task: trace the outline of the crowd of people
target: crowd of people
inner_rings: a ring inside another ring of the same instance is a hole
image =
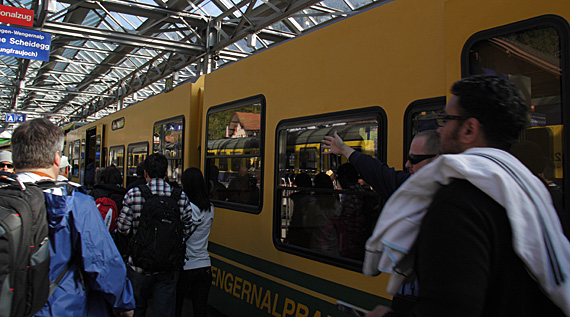
[[[138,177],[128,189],[122,187],[123,181],[120,171],[114,165],[98,170],[93,182],[94,186],[88,191],[82,186],[68,181],[70,168],[69,161],[62,153],[64,137],[59,128],[47,119],[34,119],[17,126],[12,137],[12,151],[0,151],[3,176],[7,180],[12,178],[28,184],[39,184],[48,180],[53,181],[53,186],[44,190],[49,230],[49,280],[57,282],[46,303],[34,316],[145,316],[151,300],[156,316],[181,316],[186,293],[192,301],[194,316],[207,316],[207,300],[211,279],[210,258],[207,250],[209,233],[213,223],[214,211],[207,194],[207,185],[201,171],[196,168],[188,168],[181,177],[183,189],[176,189],[165,180],[168,163],[163,154],[151,154],[137,169]],[[145,254],[130,255],[138,237],[136,230],[143,227],[141,214],[146,200],[150,201],[157,197],[166,199],[178,191],[174,213],[183,227],[180,236],[181,252],[179,264],[164,270],[144,269],[138,266]],[[113,226],[106,226],[101,219],[101,199],[112,201]],[[117,248],[116,241],[127,241],[127,248]],[[146,190],[150,196],[143,195]],[[128,254],[121,254],[120,249]]]
[[[297,189],[290,197],[293,212],[287,234],[288,243],[330,254],[363,261],[363,274],[374,276],[382,272],[392,273],[388,291],[395,295],[392,307],[378,306],[366,316],[570,316],[570,244],[563,231],[568,228],[555,194],[541,170],[534,170],[528,161],[509,152],[527,125],[527,107],[513,83],[495,76],[472,76],[456,82],[451,89],[452,95],[443,112],[436,118],[440,129],[417,133],[411,144],[405,171],[399,171],[372,157],[353,150],[336,133],[323,139],[325,155],[343,155],[349,162],[339,167],[336,176],[337,186],[326,172],[312,176],[302,173],[293,178]],[[0,152],[2,177],[15,173],[21,182],[38,184],[46,179],[59,181],[53,187],[44,189],[49,227],[50,254],[49,279],[59,283],[37,316],[145,316],[151,302],[157,316],[181,316],[185,295],[192,299],[194,316],[207,316],[207,299],[212,279],[208,240],[214,217],[213,199],[250,204],[259,199],[255,181],[244,166],[228,188],[220,188],[215,167],[208,174],[217,176],[207,181],[198,167],[176,172],[183,188],[178,188],[167,181],[168,160],[160,153],[151,154],[137,168],[137,179],[125,189],[120,170],[112,165],[93,173],[93,187],[87,196],[79,185],[68,182],[70,163],[62,154],[63,136],[59,128],[45,118],[22,123],[12,134],[12,151]],[[102,213],[100,207],[108,201],[111,212]],[[100,220],[102,216],[111,219],[111,227]],[[381,211],[378,199],[386,203]],[[413,286],[413,291],[406,291],[406,285]],[[77,189],[68,191],[68,183]],[[378,196],[368,195],[372,189]],[[149,238],[149,232],[159,233]]]

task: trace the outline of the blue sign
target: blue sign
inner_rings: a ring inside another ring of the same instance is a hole
[[[25,114],[15,113],[6,113],[5,118],[5,122],[8,123],[21,123],[26,121],[26,116]]]
[[[51,34],[47,33],[30,30],[16,28],[0,25],[0,54],[10,56],[35,60],[48,61],[49,57],[51,41]]]

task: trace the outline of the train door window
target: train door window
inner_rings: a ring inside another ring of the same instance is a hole
[[[323,150],[321,142],[325,136],[333,136],[336,131],[346,144],[358,151],[384,161],[385,157],[384,148],[386,131],[385,114],[378,106],[359,110],[300,118],[291,119],[280,122],[277,128],[277,149],[275,187],[275,232],[278,248],[286,251],[329,263],[357,270],[361,269],[364,253],[364,243],[371,234],[384,202],[362,179],[354,166],[347,162],[346,158],[336,155],[322,155]]]
[[[570,72],[569,32],[567,23],[556,16],[544,16],[475,34],[465,45],[462,58],[462,70],[464,76],[479,74],[494,74],[512,81],[517,85],[528,106],[531,123],[513,149],[513,153],[546,183],[559,210],[568,205],[568,178],[564,178],[564,166],[563,159],[567,156],[562,152],[567,146],[564,135],[563,108],[568,109],[568,99],[566,95],[570,90],[570,81],[563,76]]]
[[[103,166],[101,160],[101,151],[100,153],[101,145],[101,134],[97,134],[99,135],[96,135],[95,148],[96,148],[95,159],[95,165],[98,169],[99,168]]]
[[[80,165],[80,140],[74,140],[72,144],[72,173],[72,177],[76,178],[79,177]]]
[[[103,147],[102,149],[101,160],[102,167],[106,167],[108,166],[108,162],[107,157],[108,159],[107,153],[108,155],[108,151],[107,147]]]
[[[168,162],[167,176],[170,181],[175,181],[179,184],[181,184],[181,177],[183,169],[184,120],[184,116],[179,116],[177,117],[164,120],[155,123],[153,127],[153,153],[161,153],[167,158]]]
[[[86,133],[86,138],[85,161],[85,178],[84,183],[89,189],[94,185],[95,171],[98,166],[99,161],[97,157],[100,155],[99,151],[99,147],[97,144],[96,126],[92,128],[87,130]],[[100,144],[100,134],[99,136],[99,146]]]
[[[86,147],[86,141],[85,139],[81,139],[80,159],[80,183],[85,184],[85,177],[86,161],[86,157],[85,153]]]
[[[127,169],[126,184],[129,184],[136,179],[139,175],[136,174],[136,168],[138,164],[144,161],[148,154],[149,146],[149,142],[138,142],[140,143],[129,144],[127,148]]]
[[[415,101],[410,104],[406,110],[404,117],[404,139],[403,164],[402,168],[405,169],[405,165],[407,161],[411,143],[413,139],[418,133],[429,130],[437,130],[438,126],[435,119],[444,108],[446,103],[446,97],[438,97],[436,98],[424,99]],[[438,154],[436,153],[428,153],[431,154]]]
[[[257,96],[213,107],[209,111],[207,117],[207,125],[206,178],[211,180],[212,186],[210,195],[215,204],[238,210],[250,212],[256,212],[260,211],[263,183],[263,150],[265,101],[263,96]]]
[[[124,178],[124,149],[125,149],[123,145],[119,145],[121,146],[114,146],[110,147],[109,152],[109,165],[113,167],[113,165],[117,167],[121,173],[121,174]]]

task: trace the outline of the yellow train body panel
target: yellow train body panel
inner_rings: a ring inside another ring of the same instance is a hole
[[[203,86],[203,78],[199,78],[195,83],[187,83],[177,87],[171,91],[163,93],[107,116],[95,122],[69,132],[66,138],[66,154],[72,156],[69,150],[74,141],[86,140],[86,132],[96,128],[94,135],[103,135],[101,150],[119,146],[125,147],[125,154],[129,144],[148,142],[148,155],[153,152],[153,123],[176,117],[183,117],[185,121],[184,138],[185,142],[183,156],[185,166],[199,166],[199,138],[201,119],[200,121],[201,90]],[[124,126],[119,129],[113,129],[113,121],[124,119]],[[86,159],[81,160],[80,170],[85,170]],[[77,174],[72,180],[78,182],[82,181]],[[126,163],[125,163],[122,172],[127,176]],[[110,165],[107,156],[105,165]],[[82,155],[86,156],[88,152],[82,151]]]

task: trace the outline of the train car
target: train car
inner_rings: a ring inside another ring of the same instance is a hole
[[[362,259],[358,253],[342,252],[343,244],[337,240],[338,248],[296,244],[289,238],[292,193],[304,190],[292,186],[290,179],[306,172],[313,177],[323,172],[334,176],[342,159],[320,155],[319,139],[336,131],[349,130],[367,144],[365,151],[394,167],[403,168],[411,139],[418,131],[435,128],[433,115],[444,107],[452,84],[463,76],[486,73],[507,77],[519,86],[528,103],[532,124],[521,138],[538,143],[549,168],[544,175],[550,184],[565,190],[568,186],[564,173],[567,146],[564,127],[568,115],[561,110],[568,105],[569,80],[564,76],[569,70],[569,32],[570,8],[565,1],[528,1],[523,5],[516,1],[470,0],[426,1],[399,0],[384,2],[370,9],[284,43],[206,75],[202,135],[205,148],[202,165],[208,176],[227,168],[218,163],[224,159],[246,162],[246,168],[258,185],[257,200],[235,201],[216,201],[216,217],[210,238],[214,277],[210,298],[210,303],[227,316],[345,316],[335,306],[339,300],[370,310],[379,304],[388,304],[392,296],[385,292],[388,276],[366,277],[361,272]],[[216,151],[216,144],[227,142],[228,135],[214,134],[223,127],[238,126],[229,119],[246,108],[256,114],[257,122],[244,124],[256,128],[256,148],[245,153]],[[365,195],[335,188],[340,202],[352,195]],[[313,193],[327,194],[329,190],[312,188]],[[307,203],[316,212],[315,204]]]
[[[66,146],[63,152],[68,156],[72,167],[71,180],[85,185],[89,187],[93,186],[96,169],[103,167],[114,165],[121,171],[125,185],[131,182],[136,176],[136,167],[138,163],[143,161],[149,153],[164,153],[169,161],[168,176],[171,181],[178,181],[184,166],[199,166],[200,118],[200,108],[203,86],[203,78],[199,78],[196,82],[189,82],[179,86],[171,91],[162,93],[152,98],[138,103],[94,122],[69,131],[66,137]]]
[[[570,8],[565,0],[529,0],[522,5],[515,0],[436,0],[428,1],[398,0],[387,1],[205,75],[195,82],[186,84],[68,133],[66,150],[74,167],[74,180],[87,183],[90,166],[119,165],[127,179],[134,176],[132,170],[150,151],[164,153],[170,159],[169,177],[175,179],[182,169],[199,165],[217,192],[211,197],[217,211],[210,238],[213,278],[209,303],[227,316],[347,316],[336,305],[339,300],[370,310],[379,304],[390,304],[391,296],[385,291],[389,276],[366,277],[361,273],[364,238],[346,239],[346,232],[369,232],[384,203],[364,184],[343,186],[337,176],[346,159],[332,155],[323,155],[320,139],[337,131],[353,148],[403,170],[411,140],[417,132],[436,128],[434,117],[445,105],[451,85],[460,78],[474,74],[494,74],[508,78],[518,85],[528,104],[531,124],[520,138],[538,144],[545,164],[544,179],[562,192],[564,207],[570,203],[565,192],[570,179],[564,177],[568,137],[564,125],[569,118],[567,112],[570,82],[564,75],[570,73]],[[321,203],[316,201],[327,201],[336,216],[354,205],[345,202],[358,200],[366,211],[364,225],[357,219],[347,222],[308,224],[302,228],[312,231],[303,244],[293,239],[295,210],[300,206],[308,208],[308,214],[317,212]],[[294,184],[305,173],[316,186],[323,173],[333,182],[332,187],[305,188]],[[295,203],[299,196],[313,196],[307,200]]]

